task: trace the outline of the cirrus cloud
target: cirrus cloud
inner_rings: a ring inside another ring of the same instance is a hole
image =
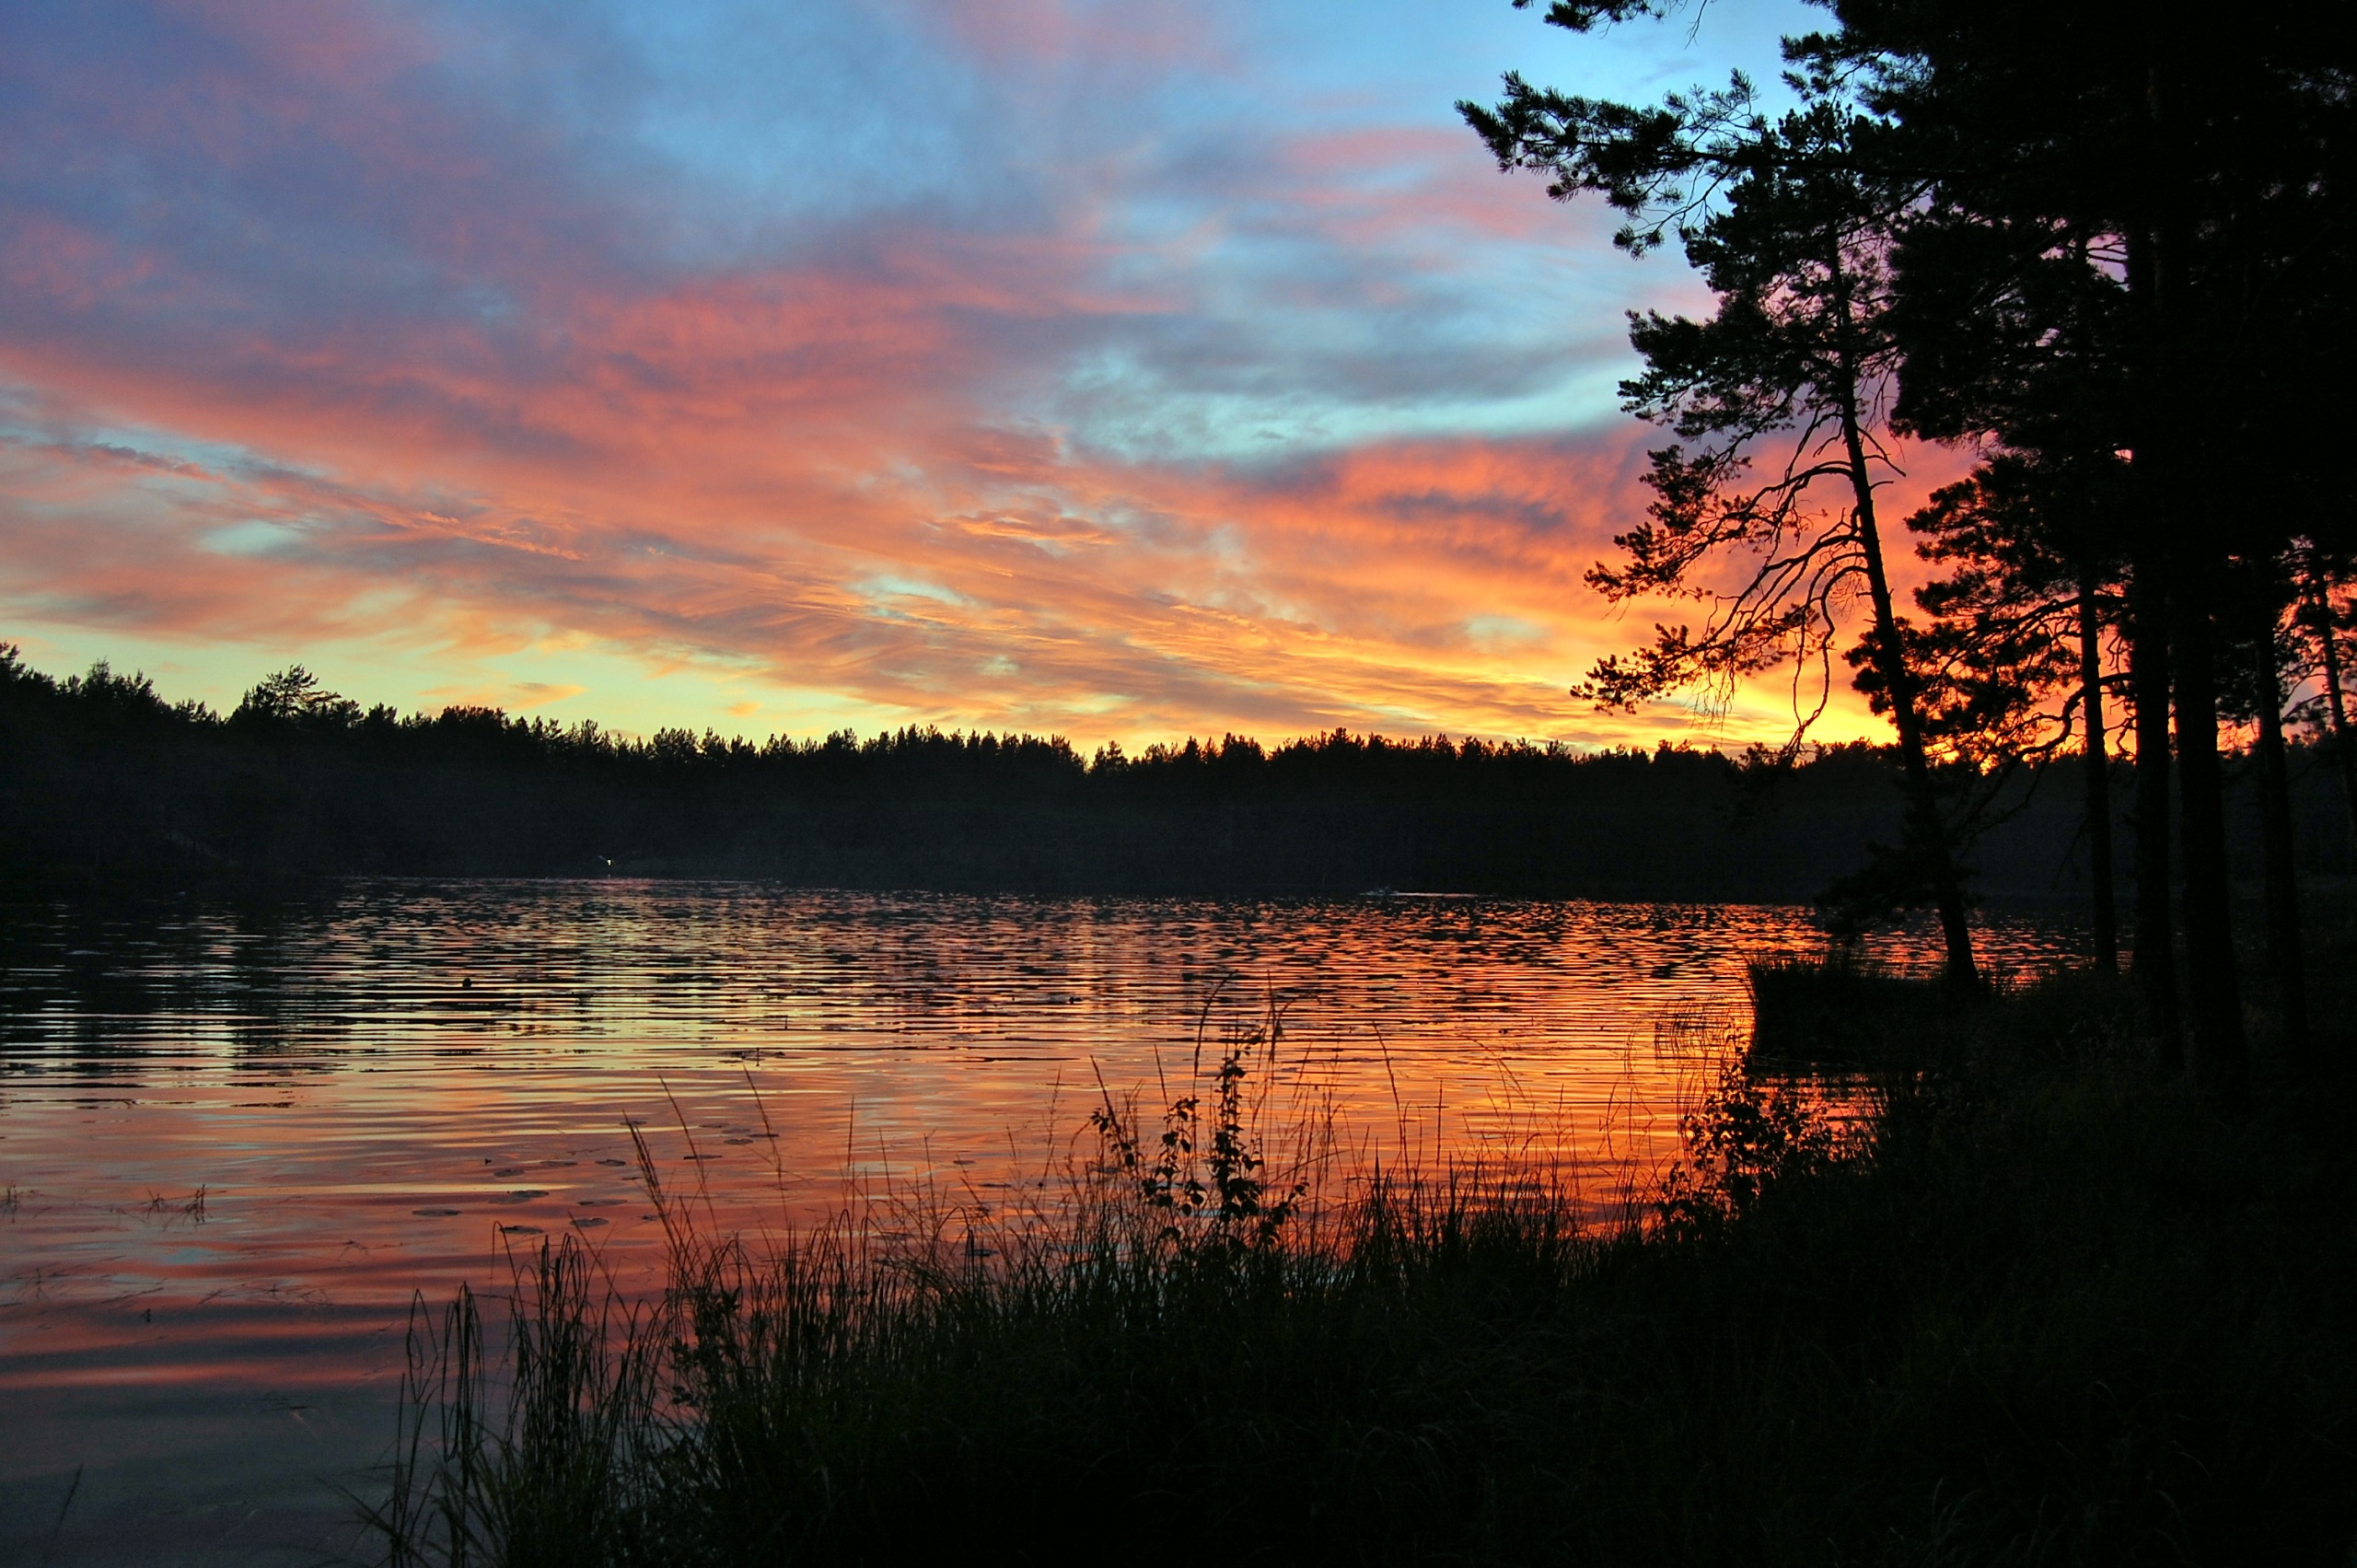
[[[1448,123],[1438,66],[1389,63],[1432,95],[1286,99],[1262,21],[1238,7],[877,3],[796,20],[707,6],[656,28],[632,11],[168,6],[14,14],[0,106],[0,605],[54,646],[184,644],[290,656],[342,645],[400,646],[403,688],[356,694],[414,703],[493,691],[564,716],[628,713],[610,660],[704,672],[676,717],[735,729],[753,715],[1058,729],[1086,741],[1231,729],[1432,728],[1603,742],[1687,727],[1685,714],[1616,719],[1582,711],[1563,685],[1633,628],[1606,618],[1579,578],[1631,510],[1643,436],[1611,410],[1626,306],[1691,299],[1682,273],[1611,256],[1602,215],[1551,206]],[[1737,739],[1789,725],[1789,703],[1765,691],[1724,721]],[[1535,39],[1504,12],[1484,73]],[[749,60],[779,74],[767,99],[748,85]]]

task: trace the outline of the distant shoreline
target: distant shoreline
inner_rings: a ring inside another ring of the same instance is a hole
[[[1057,896],[1353,897],[1379,890],[1648,901],[1804,903],[1899,836],[1899,795],[1889,753],[1863,744],[1816,749],[1794,760],[1670,748],[1579,754],[1559,747],[1329,734],[1268,747],[1244,738],[1084,759],[1060,739],[920,731],[762,745],[673,731],[642,743],[477,709],[404,716],[274,677],[226,719],[103,668],[63,680],[34,670],[0,654],[0,887],[68,894],[168,887],[273,889],[339,876],[734,877],[799,886]],[[1984,897],[2073,900],[2087,894],[2079,786],[2025,767],[2005,784],[1993,826],[1974,845],[1975,891]],[[2293,768],[2304,877],[2351,869],[2349,829],[2327,769]],[[2260,864],[2256,810],[2237,797],[2230,825],[2237,875],[2256,877]]]

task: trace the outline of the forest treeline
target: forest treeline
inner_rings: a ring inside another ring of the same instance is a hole
[[[340,875],[714,875],[772,877],[807,885],[1120,893],[1358,893],[1379,889],[1659,899],[1807,900],[1903,830],[1889,750],[1859,745],[1816,749],[1801,758],[1677,749],[1577,753],[1560,747],[1327,734],[1268,748],[1245,738],[1084,756],[1062,738],[919,731],[758,743],[672,728],[644,740],[471,707],[415,715],[356,705],[297,668],[261,680],[226,717],[103,667],[59,679],[0,647],[0,851],[18,884],[196,883]],[[2087,860],[2076,792],[2028,770],[2014,776],[1977,851],[1978,888],[1999,894],[2084,897]],[[2352,848],[2327,774],[2303,768],[2302,850],[2315,870],[2346,870]],[[2256,822],[2237,846],[2257,865]]]
[[[1458,106],[1504,170],[1537,172],[1558,201],[1601,200],[1623,217],[1616,241],[1633,256],[1675,244],[1713,296],[1708,314],[1631,317],[1641,371],[1620,386],[1626,410],[1662,429],[1646,477],[1653,496],[1587,579],[1608,601],[1692,606],[1642,646],[1595,664],[1577,692],[1630,711],[1675,691],[1715,693],[1782,665],[1826,691],[1843,668],[1892,724],[1903,831],[1839,891],[1853,912],[1921,904],[1939,911],[1952,981],[1976,981],[1968,874],[1988,807],[1986,786],[2022,764],[2077,757],[2093,860],[2109,862],[2115,748],[2133,755],[2134,961],[2160,1058],[2232,1099],[2247,1074],[2243,975],[2234,926],[2233,731],[2251,734],[2265,896],[2265,957],[2283,1037],[2296,1055],[2305,1028],[2291,708],[2303,692],[2357,811],[2357,772],[2340,669],[2357,546],[2335,439],[2352,414],[2347,345],[2357,341],[2357,36],[2340,0],[2260,0],[2228,16],[2079,0],[1823,0],[1830,26],[1782,41],[1786,72],[1772,95],[1742,75],[1640,105],[1562,93],[1508,73],[1498,101]],[[1887,505],[1910,440],[1968,453],[1973,470],[1905,517]],[[1550,0],[1543,19],[1578,32],[1684,9],[1688,0]],[[1907,602],[1894,587],[1889,554],[1910,537],[1940,575]],[[2091,877],[2099,964],[2116,964],[2119,926],[2100,873]]]

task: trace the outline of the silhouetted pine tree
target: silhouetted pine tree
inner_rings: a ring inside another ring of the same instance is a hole
[[[1893,471],[1875,413],[1897,359],[1887,329],[1892,227],[1910,192],[1872,177],[1856,144],[1872,129],[1828,83],[1805,84],[1804,107],[1771,121],[1739,75],[1726,91],[1672,96],[1644,110],[1538,90],[1511,74],[1497,107],[1458,106],[1504,168],[1544,170],[1558,200],[1596,192],[1631,217],[1617,241],[1639,253],[1675,235],[1719,301],[1707,321],[1652,314],[1631,320],[1631,339],[1647,369],[1622,387],[1625,406],[1680,437],[1652,454],[1648,518],[1617,539],[1623,561],[1594,568],[1587,580],[1610,599],[1687,597],[1707,607],[1702,627],[1657,625],[1652,645],[1599,662],[1575,693],[1623,709],[1684,688],[1725,695],[1737,680],[1785,664],[1819,670],[1817,713],[1822,711],[1847,606],[1863,587],[1869,616],[1859,640],[1875,703],[1892,717],[1907,805],[1902,845],[1876,878],[1892,902],[1929,901],[1940,912],[1950,978],[1969,984],[1977,976],[1965,900],[1923,731],[1919,681],[1890,586],[1875,488]],[[1575,29],[1645,7],[1557,7],[1548,20]],[[1701,586],[1731,559],[1744,563],[1732,592]]]
[[[2317,344],[2346,338],[2351,45],[2340,6],[2307,0],[2254,6],[2230,18],[2063,0],[1832,0],[1840,28],[1787,45],[1814,70],[1852,82],[1894,129],[1884,156],[1924,180],[1920,230],[1961,232],[1985,251],[1939,289],[1947,301],[2019,297],[2060,238],[2077,240],[2120,293],[2117,342],[2130,480],[2131,641],[2139,724],[2140,959],[2158,963],[2167,934],[2159,821],[2168,804],[2160,764],[2174,739],[2180,797],[2185,937],[2198,1072],[2223,1095],[2238,1094],[2245,1071],[2240,992],[2229,919],[2218,702],[2248,679],[2220,655],[2243,610],[2224,596],[2239,563],[2269,559],[2314,524],[2316,454],[2282,439],[2282,419],[2348,408],[2347,377],[2330,375]],[[1983,411],[1951,423],[2003,436],[2009,412]],[[1903,379],[1912,399],[1919,372],[1937,380],[1940,366],[1910,359]],[[2003,312],[1975,305],[1962,315],[1984,331]],[[2175,993],[2163,982],[2152,991],[2161,1024]],[[1934,267],[1902,280],[1902,295],[1939,273]]]
[[[2098,965],[2116,967],[2118,941],[2114,902],[2105,629],[2118,619],[2116,535],[2124,464],[2107,455],[2076,465],[2001,451],[1967,480],[1936,491],[1929,505],[1908,519],[1925,558],[1949,568],[1947,576],[1917,591],[1917,600],[1931,619],[1921,637],[1927,691],[1926,728],[1933,740],[1975,761],[1985,780],[1974,804],[1984,810],[2014,764],[2047,757],[2076,738],[2081,749],[2084,826],[2093,885],[2093,934]]]

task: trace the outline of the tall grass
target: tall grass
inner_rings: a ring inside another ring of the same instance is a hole
[[[520,1564],[1026,1562],[1146,1552],[1262,1562],[1956,1562],[2347,1560],[2357,1507],[2348,1413],[2357,1408],[2357,1287],[2347,1163],[2295,1117],[2227,1124],[2135,1069],[2131,1014],[2114,987],[2065,981],[1942,1016],[1910,1069],[1876,1081],[1866,1116],[1837,1124],[1796,1084],[1733,1067],[1688,1121],[1686,1154],[1641,1213],[1600,1223],[1547,1166],[1399,1171],[1338,1184],[1314,1127],[1282,1158],[1255,1118],[1248,1051],[1232,1048],[1145,1125],[1131,1108],[1100,1103],[1059,1202],[983,1223],[948,1207],[877,1218],[869,1209],[760,1244],[712,1234],[668,1199],[669,1289],[635,1310],[602,1286],[592,1257],[569,1240],[528,1261],[500,1357],[470,1295],[418,1323],[400,1462],[374,1518],[391,1562]]]
[[[1750,1051],[1761,1062],[1887,1067],[1921,1064],[1926,1046],[1942,1039],[1951,1016],[1972,1002],[1945,987],[1873,965],[1852,948],[1837,947],[1827,958],[1795,955],[1756,960],[1747,970],[1755,1023]]]

